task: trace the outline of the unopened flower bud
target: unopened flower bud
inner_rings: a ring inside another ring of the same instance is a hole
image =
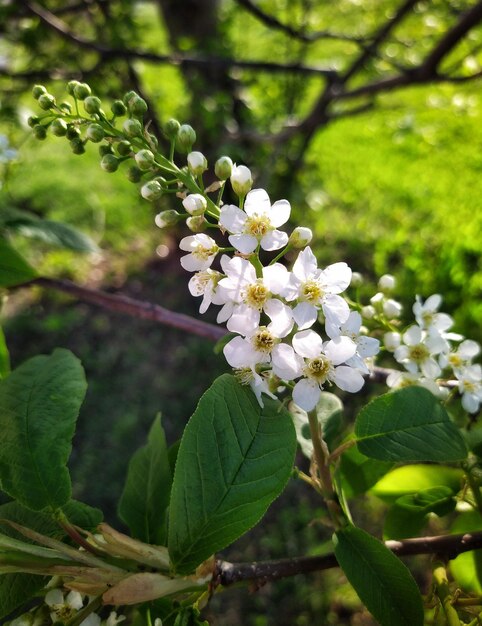
[[[384,274],[379,278],[378,285],[379,289],[383,291],[391,291],[395,288],[396,284],[396,280],[394,276],[389,274]]]
[[[367,319],[372,319],[376,314],[376,310],[373,306],[369,305],[362,307],[361,312],[362,317],[363,317]]]
[[[74,96],[74,91],[76,86],[80,85],[80,82],[76,80],[72,80],[67,83],[67,93],[68,91],[69,95]]]
[[[216,161],[214,169],[215,171],[215,175],[221,180],[227,180],[231,176],[233,168],[233,163],[229,156],[222,156]]]
[[[80,155],[85,153],[85,148],[84,143],[80,138],[76,138],[70,141],[70,146],[73,153],[77,155]]]
[[[379,292],[370,298],[370,303],[375,307],[380,308],[385,298],[384,294],[380,292]]]
[[[128,107],[132,114],[139,117],[143,116],[147,112],[148,108],[146,101],[139,96],[137,95],[131,98],[128,102]]]
[[[163,128],[164,133],[166,137],[172,140],[176,138],[179,130],[181,126],[178,120],[174,119],[169,119],[166,123]]]
[[[112,154],[107,154],[103,156],[100,164],[102,169],[107,172],[112,173],[118,169],[119,163],[118,159]]]
[[[79,138],[81,133],[78,127],[72,125],[68,125],[67,131],[66,134],[67,139],[72,140]]]
[[[129,155],[132,151],[132,146],[130,142],[126,140],[122,140],[116,144],[116,149],[119,155],[121,156],[125,156]]]
[[[38,99],[38,103],[40,107],[44,110],[48,110],[54,107],[55,105],[55,98],[52,94],[46,93],[42,93]]]
[[[42,85],[35,85],[32,89],[32,94],[35,99],[38,100],[40,96],[47,93],[47,89]]]
[[[195,151],[189,153],[187,157],[188,165],[189,169],[193,175],[197,176],[202,174],[206,170],[208,166],[206,157],[200,152]]]
[[[28,126],[32,128],[40,123],[40,118],[37,116],[30,116],[27,120]]]
[[[73,88],[73,94],[75,98],[79,100],[83,100],[85,99],[91,95],[91,90],[90,86],[86,83],[77,83]]]
[[[182,202],[185,209],[191,216],[195,216],[202,215],[205,211],[207,207],[207,203],[205,198],[200,194],[189,194]]]
[[[175,225],[179,220],[181,216],[177,211],[173,210],[165,210],[156,215],[155,219],[155,223],[159,228],[163,228],[169,226]]]
[[[303,248],[311,242],[312,238],[312,232],[310,228],[304,227],[296,227],[291,234],[289,238],[289,244],[295,248]]]
[[[143,173],[137,166],[132,166],[128,168],[127,173],[127,177],[129,181],[133,183],[137,183],[141,180]]]
[[[180,148],[186,152],[190,152],[193,145],[196,139],[196,134],[194,130],[190,125],[185,124],[180,126],[177,135],[177,141]]]
[[[123,124],[123,129],[126,135],[130,137],[136,137],[142,135],[142,127],[141,123],[137,120],[133,119],[127,119]]]
[[[65,101],[62,101],[58,106],[59,108],[68,114],[70,114],[72,110],[72,107],[70,103]]]
[[[84,99],[84,108],[87,113],[91,115],[98,113],[101,109],[101,101],[98,97],[94,96],[89,96]]]
[[[123,101],[126,106],[129,106],[129,102],[133,99],[139,97],[139,96],[136,91],[131,90],[127,92],[126,93],[123,97]]]
[[[158,140],[156,136],[154,134],[150,133],[146,133],[145,137],[146,137],[147,140],[149,145],[153,151],[156,151],[158,147]]]
[[[393,352],[400,346],[401,342],[401,337],[400,333],[396,332],[388,332],[383,335],[383,342],[385,347],[388,351]]]
[[[124,116],[125,115],[127,111],[127,107],[126,106],[122,100],[115,100],[112,104],[111,106],[111,110],[114,115],[118,117],[120,116]]]
[[[99,155],[102,157],[108,154],[113,154],[113,150],[111,145],[109,144],[103,144],[99,146],[98,151],[99,151]]]
[[[203,215],[198,215],[196,216],[192,216],[186,219],[186,223],[187,227],[194,233],[199,233],[205,231],[207,227],[207,222]]]
[[[385,315],[389,318],[395,318],[399,317],[402,311],[402,305],[398,302],[392,299],[387,299],[383,304],[383,311]]]
[[[66,123],[63,119],[59,118],[58,118],[54,120],[53,121],[50,126],[50,129],[53,135],[60,137],[65,136],[67,133],[68,127]]]
[[[158,199],[162,196],[163,189],[159,181],[155,180],[151,180],[144,184],[141,188],[141,194],[143,198],[149,201],[154,201]]]
[[[33,133],[36,138],[40,140],[44,140],[47,136],[47,132],[45,126],[39,124],[33,127]]]
[[[86,134],[87,139],[88,139],[94,143],[98,143],[104,139],[105,134],[103,128],[98,124],[90,124],[87,129]]]
[[[361,273],[357,272],[352,272],[351,286],[354,287],[358,287],[362,285],[364,281],[363,276]]]
[[[251,172],[247,167],[243,165],[238,166],[234,165],[232,173],[230,179],[232,187],[235,193],[240,197],[245,197],[250,190],[252,186],[253,182]]]
[[[137,165],[140,169],[145,171],[151,169],[155,161],[155,157],[152,151],[145,149],[143,149],[135,154],[135,160]]]

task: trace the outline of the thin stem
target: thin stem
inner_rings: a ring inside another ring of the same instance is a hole
[[[453,600],[450,590],[447,577],[445,565],[439,561],[434,564],[433,573],[433,577],[435,588],[435,592],[441,603],[446,616],[447,626],[462,626],[457,612],[453,606],[452,602]]]
[[[339,446],[329,455],[328,459],[328,463],[332,463],[347,450],[356,445],[356,440],[354,439],[349,439],[351,440],[347,441]]]
[[[66,626],[78,626],[90,615],[102,606],[102,596],[98,596],[91,601],[88,605],[80,610],[71,620],[66,623]]]

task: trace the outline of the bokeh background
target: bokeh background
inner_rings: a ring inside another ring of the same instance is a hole
[[[70,224],[98,243],[100,253],[80,255],[18,232],[11,241],[43,275],[66,278],[90,287],[152,301],[177,311],[197,316],[197,305],[187,291],[187,276],[180,267],[177,243],[185,231],[160,231],[154,224],[155,213],[173,206],[171,198],[148,205],[122,170],[110,175],[100,169],[97,147],[91,144],[83,156],[73,155],[66,140],[52,136],[42,143],[33,138],[25,121],[38,110],[30,86],[42,82],[60,101],[66,97],[65,84],[70,79],[85,80],[106,103],[135,88],[150,104],[151,131],[163,142],[162,125],[172,116],[195,127],[199,138],[194,148],[204,151],[211,163],[224,153],[252,168],[256,185],[267,188],[273,201],[286,196],[292,204],[292,225],[308,225],[315,233],[314,249],[322,265],[344,260],[366,277],[366,295],[374,294],[377,277],[388,271],[398,278],[396,297],[403,301],[408,320],[414,294],[443,293],[445,310],[454,315],[459,332],[482,341],[482,103],[479,76],[482,70],[482,3],[461,1],[340,0],[336,2],[308,0],[101,0],[22,2],[2,0],[0,4],[0,163],[1,174],[0,211],[18,208]],[[79,421],[71,463],[76,497],[103,509],[108,520],[117,525],[116,507],[131,454],[143,443],[154,416],[160,412],[170,443],[179,437],[201,394],[227,366],[208,341],[148,322],[111,313],[38,286],[5,294],[1,320],[14,367],[30,356],[61,346],[74,350],[85,367],[90,387]],[[215,626],[335,624],[372,624],[338,571],[295,578],[255,590],[231,590],[214,599],[206,614]],[[258,560],[328,551],[330,531],[320,521],[323,512],[306,488],[292,482],[262,523],[223,555],[232,560]],[[358,517],[376,533],[381,526],[383,506],[374,499],[355,505]],[[348,404],[348,419],[357,408]]]

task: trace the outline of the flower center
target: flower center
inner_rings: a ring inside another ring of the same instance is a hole
[[[261,352],[266,354],[270,354],[277,342],[277,340],[271,333],[267,328],[259,328],[253,336],[251,340],[253,346],[256,351]]]
[[[417,344],[419,345],[411,346],[409,349],[410,360],[416,363],[421,363],[430,357],[430,352],[425,345],[421,344]]]
[[[268,216],[263,214],[259,215],[255,212],[253,215],[248,217],[245,223],[245,227],[244,231],[246,235],[247,234],[252,235],[259,238],[264,236],[268,232],[273,229],[270,221]]]
[[[320,384],[324,383],[332,372],[333,368],[330,361],[326,358],[321,356],[309,360],[306,364],[304,369],[304,373],[306,377],[316,380]]]
[[[193,256],[194,256],[202,260],[207,260],[211,256],[216,254],[218,250],[218,246],[212,246],[211,248],[207,248],[201,244],[198,244],[192,252]]]
[[[301,299],[312,304],[317,304],[320,300],[324,294],[319,283],[313,280],[307,282],[302,286],[301,293]]]
[[[244,300],[246,304],[251,307],[256,309],[261,310],[269,296],[269,292],[265,285],[260,280],[255,283],[247,286]]]
[[[463,384],[464,392],[473,393],[476,391],[476,387],[477,388],[475,383],[465,380],[464,379]]]
[[[463,360],[458,354],[454,353],[448,356],[448,360],[450,364],[453,368],[458,368],[462,366],[463,364]]]
[[[427,311],[422,314],[422,319],[426,327],[428,327],[433,323],[434,317],[434,313],[432,312]]]
[[[242,368],[234,369],[234,374],[236,378],[241,384],[246,385],[250,384],[254,379],[254,375],[253,371],[248,367]]]

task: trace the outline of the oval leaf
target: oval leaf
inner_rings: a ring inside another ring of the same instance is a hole
[[[203,396],[184,433],[178,454],[171,496],[169,524],[169,552],[174,566],[179,573],[189,573],[215,552],[227,546],[257,523],[273,500],[281,493],[291,474],[296,446],[296,437],[290,414],[277,402],[265,398],[264,410],[259,405],[251,390],[241,385],[231,375],[222,375]]]
[[[35,271],[23,258],[4,238],[0,236],[0,287],[10,287],[24,283],[38,276]]]
[[[456,461],[465,459],[467,455],[466,445],[459,431],[451,421],[445,409],[432,393],[421,387],[413,386],[380,396],[368,404],[358,415],[355,425],[355,433],[359,450],[366,456],[387,461]]]
[[[86,390],[85,376],[79,360],[68,350],[56,349],[51,356],[37,356],[25,362],[0,383],[0,430],[2,437],[0,444],[0,488],[29,509],[40,510],[48,506],[57,509],[67,503],[71,496],[71,482],[66,464],[70,454],[76,419]]]
[[[461,488],[464,474],[462,470],[456,468],[434,465],[415,464],[396,468],[384,476],[372,487],[371,492],[378,497],[389,503],[393,502],[403,495],[412,494],[427,489],[438,487],[448,487],[453,493],[457,493]]]
[[[381,626],[422,626],[424,618],[422,599],[417,585],[408,569],[385,545],[364,531],[353,526],[348,526],[335,533],[334,540],[336,557],[342,570],[362,601]]]

